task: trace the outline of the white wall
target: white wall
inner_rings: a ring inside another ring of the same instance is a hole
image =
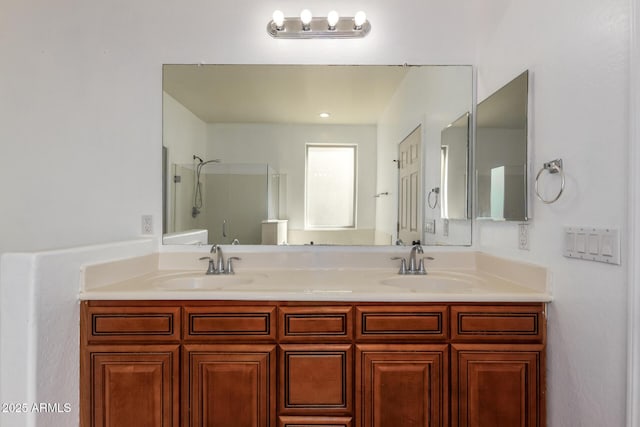
[[[19,253],[5,254],[0,260],[2,271],[0,280],[0,341],[4,345],[0,350],[0,403],[25,403],[28,409],[21,413],[8,410],[0,412],[0,426],[23,427],[56,427],[77,425],[79,414],[79,309],[78,294],[82,277],[80,268],[84,265],[146,255],[156,251],[157,243],[151,239],[36,253]],[[32,411],[32,405],[40,403],[57,404],[57,409],[50,412]]]
[[[563,258],[562,253],[562,227],[572,225],[620,228],[625,249],[627,232],[626,180],[628,175],[626,156],[628,152],[629,29],[630,3],[625,0],[566,0],[561,2],[546,1],[538,2],[510,1],[497,17],[497,24],[478,53],[478,99],[482,99],[526,69],[530,70],[531,88],[530,135],[532,172],[536,173],[545,161],[561,157],[564,161],[567,183],[565,192],[556,204],[546,206],[534,198],[530,231],[530,251],[518,251],[516,224],[479,222],[477,233],[478,249],[499,255],[514,257],[547,266],[552,273],[554,302],[549,306],[548,350],[548,418],[550,426],[622,426],[625,422],[627,284],[625,264],[632,261],[623,255],[623,266],[614,266]]]

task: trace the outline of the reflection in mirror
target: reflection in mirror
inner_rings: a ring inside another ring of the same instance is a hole
[[[520,221],[529,219],[527,209],[527,121],[528,99],[528,72],[524,72],[516,78],[483,101],[477,106],[476,125],[476,150],[475,154],[476,174],[476,195],[477,203],[476,218],[481,219]]]
[[[470,115],[468,112],[443,129],[441,139],[441,178],[440,182],[441,212],[441,217],[445,219],[464,220],[468,218],[468,199],[467,195],[468,183],[469,134]]]
[[[163,145],[166,149],[164,243],[390,245],[398,241],[398,166],[399,144],[415,129],[420,128],[421,154],[419,158],[422,168],[417,180],[421,189],[440,186],[441,130],[471,107],[472,91],[471,66],[347,66],[267,65],[164,65],[163,70]],[[430,213],[422,201],[418,209],[425,221],[414,226],[425,244],[469,245],[471,237],[470,220],[450,221],[448,231],[438,210]],[[316,163],[318,152],[331,147],[336,152],[351,152],[355,160],[343,160],[352,166],[348,175],[343,168],[331,168],[332,160],[324,165]],[[342,209],[347,220],[325,219],[322,209],[336,211]],[[449,163],[453,174],[463,164],[468,164],[466,158]],[[309,168],[308,147],[314,147],[314,170]],[[326,191],[329,186],[339,189],[350,188],[339,200],[337,191]],[[434,224],[431,233],[424,232],[426,220]],[[457,184],[452,184],[450,194],[461,190]],[[468,192],[466,188],[458,196],[466,199]]]

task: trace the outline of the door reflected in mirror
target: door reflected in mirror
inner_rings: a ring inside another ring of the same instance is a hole
[[[483,101],[477,106],[476,121],[476,150],[475,154],[476,172],[476,198],[477,202],[476,215],[477,219],[489,219],[501,221],[524,221],[528,219],[527,168],[527,121],[528,99],[528,72],[524,72]]]
[[[471,225],[463,207],[468,205],[469,188],[461,183],[467,175],[468,147],[444,141],[447,137],[441,130],[472,108],[472,74],[470,66],[344,66],[310,65],[163,65],[163,144],[165,148],[164,243],[367,245],[393,245],[399,240],[399,204],[401,187],[398,170],[399,145],[413,130],[420,129],[419,174],[409,180],[407,190],[419,194],[410,219],[415,234],[424,244],[467,245],[471,244]],[[330,167],[309,171],[307,149],[311,147],[355,147],[351,175],[355,183],[342,202],[336,199],[339,193],[308,186],[312,182],[340,186],[338,173]],[[447,208],[428,209],[423,189],[441,186],[442,145],[449,145],[447,168]],[[308,218],[321,218],[325,201],[328,210],[332,203],[344,203],[345,221],[332,220],[319,226]],[[425,232],[427,220],[435,225]]]

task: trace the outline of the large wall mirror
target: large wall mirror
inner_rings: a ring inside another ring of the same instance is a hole
[[[472,102],[472,71],[470,66],[338,66],[316,65],[163,65],[163,98],[164,244],[205,243],[267,245],[380,245],[409,244],[415,240],[434,245],[471,245],[471,223],[464,207],[468,206],[468,115]],[[433,209],[427,203],[428,191],[440,186],[444,175],[448,179],[446,211],[440,198]],[[448,146],[447,163],[443,163],[443,147]],[[442,129],[459,129],[455,137]],[[445,164],[449,172],[441,173]]]
[[[476,179],[476,218],[481,219],[489,219],[499,221],[524,221],[529,219],[528,211],[527,174],[528,160],[527,151],[528,72],[524,72],[476,106],[476,145],[475,149]]]

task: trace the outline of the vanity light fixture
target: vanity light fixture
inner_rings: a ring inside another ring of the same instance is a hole
[[[329,12],[327,17],[314,17],[309,9],[305,9],[300,13],[300,17],[285,17],[282,11],[276,10],[273,14],[272,19],[267,25],[267,32],[274,38],[304,39],[317,38],[361,38],[366,36],[371,30],[371,25],[363,11],[357,12],[354,17],[340,17],[337,11],[333,10]]]
[[[330,117],[330,113],[326,112],[321,112],[319,115],[320,118],[328,118]]]

